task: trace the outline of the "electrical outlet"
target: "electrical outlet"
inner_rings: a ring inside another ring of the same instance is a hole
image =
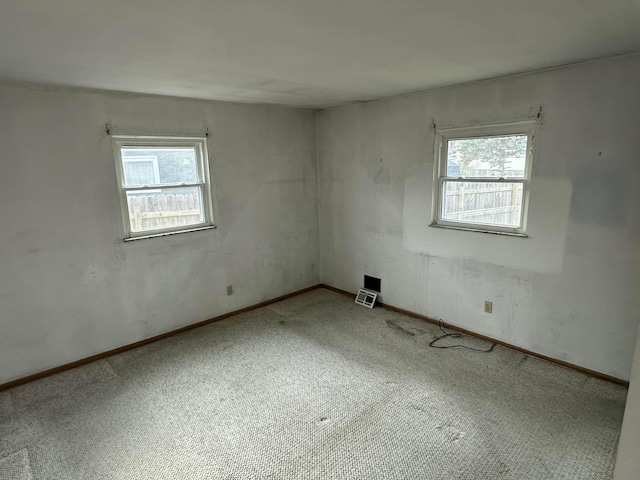
[[[484,312],[487,313],[491,314],[492,312],[493,303],[490,301],[484,301]]]
[[[232,285],[228,285],[226,288],[227,294],[227,296],[229,296],[233,295],[234,292],[233,287]]]

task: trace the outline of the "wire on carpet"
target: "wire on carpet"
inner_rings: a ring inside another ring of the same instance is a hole
[[[444,323],[441,318],[439,321],[439,327],[443,334],[433,340],[429,343],[429,347],[436,348],[444,349],[451,348],[463,348],[484,353],[488,353],[492,351],[496,345],[494,342],[490,348],[485,350],[467,346],[461,344],[447,345],[439,346],[434,344],[444,338],[461,338],[463,334],[459,333],[452,333],[444,331]]]

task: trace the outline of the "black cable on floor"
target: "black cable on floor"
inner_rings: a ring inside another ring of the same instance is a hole
[[[471,347],[459,344],[443,346],[438,346],[434,344],[444,338],[458,338],[462,337],[462,333],[449,333],[444,330],[444,323],[441,318],[439,321],[439,327],[443,334],[430,342],[429,346],[433,348],[447,349],[448,348],[463,348],[484,353],[488,353],[492,351],[496,345],[494,342],[489,349],[485,350]]]

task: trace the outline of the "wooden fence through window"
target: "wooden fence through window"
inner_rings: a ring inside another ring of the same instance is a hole
[[[484,188],[467,189],[461,182],[457,188],[447,190],[445,196],[445,203],[443,211],[443,218],[452,221],[458,220],[477,223],[519,226],[522,200],[522,184],[518,183],[508,184],[490,184]]]
[[[128,196],[128,205],[132,231],[137,231],[161,228],[168,228],[183,225],[197,224],[201,222],[200,197],[198,193],[178,194],[157,194]]]

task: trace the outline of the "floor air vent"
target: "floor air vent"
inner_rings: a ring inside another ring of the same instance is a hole
[[[360,289],[356,297],[355,302],[357,304],[359,304],[369,308],[373,308],[378,294],[375,292],[369,291],[364,289]]]

